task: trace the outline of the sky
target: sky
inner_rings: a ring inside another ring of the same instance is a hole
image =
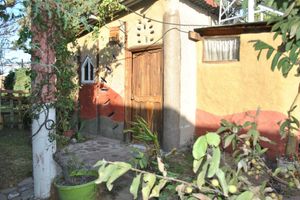
[[[3,66],[3,69],[4,74],[6,74],[11,70],[19,67],[21,62],[28,63],[30,62],[30,57],[32,57],[28,54],[27,54],[21,50],[6,50],[4,53],[4,59],[10,60],[13,63],[7,66]],[[18,4],[12,9],[11,9],[7,11],[11,13],[20,14],[22,11],[22,4]],[[18,32],[15,32],[14,35],[13,35],[9,38],[10,42],[17,40],[18,36]],[[0,66],[1,67],[2,69],[2,66]]]

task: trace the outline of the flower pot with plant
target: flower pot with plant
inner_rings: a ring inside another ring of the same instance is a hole
[[[84,166],[83,163],[79,162],[74,156],[69,160],[67,164],[64,164],[62,160],[57,157],[55,157],[56,162],[62,167],[62,175],[56,178],[54,182],[54,185],[57,191],[58,196],[60,200],[96,200],[97,189],[95,181],[98,177],[98,173],[94,170]]]

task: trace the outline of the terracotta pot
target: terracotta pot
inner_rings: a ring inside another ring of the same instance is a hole
[[[64,136],[67,137],[71,138],[75,133],[75,131],[73,130],[66,130],[68,131],[64,131]]]

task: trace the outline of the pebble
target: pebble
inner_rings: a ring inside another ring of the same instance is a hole
[[[21,194],[19,192],[15,191],[14,191],[8,194],[8,200],[14,199],[15,198],[19,196]]]

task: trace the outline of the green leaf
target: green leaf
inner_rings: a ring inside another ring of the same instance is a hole
[[[99,176],[97,180],[95,182],[96,184],[100,184],[100,183],[108,181],[108,180],[112,174],[116,170],[117,166],[112,164],[108,165],[107,167],[103,168],[101,167],[99,170]]]
[[[253,122],[247,121],[243,124],[243,126],[241,127],[245,128],[252,125]]]
[[[133,196],[133,199],[137,199],[137,196],[140,183],[141,175],[140,173],[139,175],[138,175],[134,178],[130,187],[130,192]]]
[[[97,163],[92,167],[98,167],[103,165],[107,163],[107,161],[105,161],[104,159],[102,160],[97,161]]]
[[[294,44],[294,40],[290,40],[285,46],[285,51],[287,51],[287,52],[291,49],[293,44]]]
[[[218,178],[224,194],[224,196],[228,196],[228,186],[226,181],[225,174],[221,169],[217,169],[219,170],[216,172],[217,179]]]
[[[230,145],[232,141],[235,137],[235,135],[233,134],[229,135],[225,138],[224,144],[224,148],[226,148]]]
[[[210,162],[210,166],[209,168],[207,177],[210,178],[214,176],[219,169],[220,162],[221,156],[221,152],[219,148],[218,147],[214,147],[213,149],[213,153],[212,158]]]
[[[107,187],[109,191],[111,191],[113,187],[112,183],[121,176],[123,175],[131,169],[131,165],[127,163],[121,162],[115,162],[114,165],[116,165],[117,168],[115,170],[108,180],[106,184]]]
[[[293,9],[295,5],[295,2],[293,2],[288,8],[285,12],[283,16],[283,17],[287,17],[291,12]]]
[[[280,27],[283,22],[284,24],[284,21],[278,21],[280,22],[276,22],[272,27],[271,32],[276,32]]]
[[[197,172],[199,168],[202,163],[204,157],[203,157],[198,160],[194,159],[193,164],[193,172],[196,173],[197,173]]]
[[[273,41],[274,40],[278,37],[279,33],[280,32],[275,32],[273,37]]]
[[[216,146],[215,147],[219,146],[219,145],[221,141],[220,136],[217,134],[213,132],[208,132],[206,135],[206,139],[208,144],[212,146]]]
[[[238,169],[237,172],[238,174],[240,170],[243,169],[245,170],[243,171],[247,171],[248,167],[246,162],[244,160],[240,160],[238,163],[238,167],[237,165]]]
[[[167,176],[167,171],[166,171],[164,163],[163,163],[161,158],[159,157],[157,157],[158,168],[161,173],[162,173],[164,177]]]
[[[272,61],[271,68],[272,71],[274,71],[277,65],[278,61],[282,54],[281,52],[277,52],[274,57]]]
[[[253,129],[251,129],[247,132],[253,137],[253,145],[255,146],[256,145],[259,138],[260,134],[257,130]]]
[[[193,152],[192,152],[194,159],[200,160],[198,159],[200,159],[206,154],[207,146],[207,141],[205,136],[200,136],[202,137],[199,137],[196,141],[193,146]]]
[[[262,53],[262,50],[260,50],[257,56],[257,57],[258,62],[260,58]]]
[[[254,196],[254,194],[250,191],[246,191],[244,192],[237,197],[236,200],[252,200]]]
[[[266,57],[268,58],[266,59],[269,59],[274,51],[274,48],[270,48],[267,53]]]
[[[289,57],[292,64],[295,64],[298,58],[299,53],[296,53],[297,49],[298,51],[298,46],[294,45],[293,46],[289,54]]]
[[[202,185],[205,184],[205,178],[207,171],[208,166],[208,162],[206,162],[203,166],[203,167],[199,174],[198,173],[197,181],[197,185],[200,190],[201,190]]]
[[[218,134],[228,130],[228,127],[221,126],[216,132]]]
[[[261,154],[263,154],[268,151],[268,148],[265,148],[261,150],[260,153]]]
[[[257,41],[256,41],[255,45],[254,43],[255,50],[261,50],[266,49],[273,48],[273,47],[266,43],[260,40],[259,40]]]
[[[300,38],[300,26],[299,26],[296,33],[296,40],[298,41]]]
[[[142,192],[143,200],[148,200],[149,198],[150,193],[154,185],[156,180],[156,176],[155,175],[151,173],[146,173],[148,174],[145,174],[143,178],[144,182],[143,183],[143,187]]]
[[[265,142],[272,143],[272,142],[269,138],[262,136],[259,137],[260,140]]]
[[[293,119],[293,124],[294,122],[299,129],[300,123],[299,125],[299,120],[293,116],[290,117]]]
[[[154,187],[151,193],[150,198],[157,197],[161,196],[160,195],[160,192],[165,186],[167,182],[167,180],[161,179],[158,184]]]

